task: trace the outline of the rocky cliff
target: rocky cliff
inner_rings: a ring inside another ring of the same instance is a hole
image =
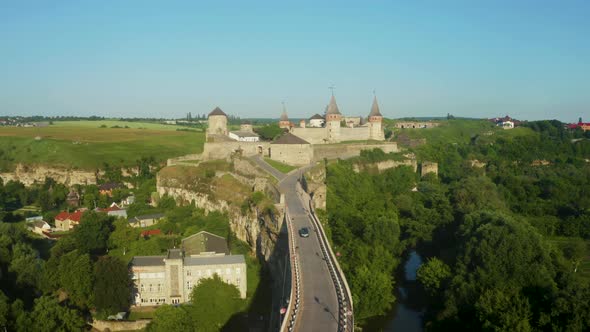
[[[19,181],[27,187],[36,183],[43,183],[47,177],[52,178],[59,183],[62,183],[69,186],[70,185],[80,184],[84,185],[91,184],[96,184],[97,178],[97,173],[89,171],[76,170],[61,168],[55,168],[43,166],[27,166],[22,164],[18,164],[14,172],[10,172],[0,173],[0,177],[5,183],[9,181]]]
[[[274,250],[281,229],[284,216],[284,207],[279,203],[280,195],[273,183],[266,174],[247,160],[236,158],[230,161],[231,167],[218,167],[223,169],[208,177],[199,177],[198,166],[172,166],[162,169],[157,176],[157,191],[159,196],[168,195],[172,197],[180,204],[192,204],[208,213],[212,211],[220,211],[228,214],[231,229],[238,239],[248,243],[258,256],[268,261]],[[244,210],[244,203],[254,191],[263,191],[272,202],[273,209],[251,206]]]

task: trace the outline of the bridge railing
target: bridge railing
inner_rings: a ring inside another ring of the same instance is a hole
[[[293,225],[287,207],[285,209],[285,222],[287,223],[289,244],[289,255],[291,267],[291,287],[288,306],[280,328],[280,332],[290,332],[295,331],[297,320],[297,316],[302,306],[301,285],[301,277],[297,251],[295,242]]]
[[[336,258],[330,245],[322,225],[315,213],[313,207],[312,202],[308,194],[301,188],[300,184],[298,184],[298,191],[305,196],[308,203],[310,215],[317,231],[318,237],[320,240],[320,246],[326,260],[331,276],[336,287],[339,305],[339,313],[338,317],[339,325],[339,331],[354,331],[354,326],[353,303],[352,295],[344,274]]]

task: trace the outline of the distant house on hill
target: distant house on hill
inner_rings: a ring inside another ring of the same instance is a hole
[[[78,210],[72,213],[65,211],[60,212],[55,218],[55,224],[57,229],[63,231],[67,231],[72,229],[79,224],[84,211]]]
[[[106,183],[99,186],[99,191],[101,195],[106,195],[110,197],[112,196],[112,193],[114,189],[122,188],[123,187],[121,184],[115,183]]]
[[[570,129],[574,130],[579,128],[580,130],[581,128],[584,132],[590,130],[590,123],[586,123],[584,122],[580,121],[577,123],[572,123],[567,125],[567,128]]]
[[[157,213],[159,214],[153,214],[138,216],[128,219],[129,224],[131,227],[138,228],[142,228],[151,226],[155,224],[160,220],[165,217],[165,214],[161,213]]]
[[[516,127],[521,125],[521,121],[514,119],[507,115],[505,117],[489,119],[489,121],[495,123],[497,127],[501,127],[505,129],[512,129]]]

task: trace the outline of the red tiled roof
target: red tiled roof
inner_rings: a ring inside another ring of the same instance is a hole
[[[83,213],[83,212],[79,210],[72,213],[65,211],[60,212],[55,218],[55,220],[63,221],[68,219],[76,222],[80,222],[81,217]]]
[[[141,232],[141,236],[144,236],[159,235],[161,234],[161,230],[157,229],[153,230],[146,230]]]

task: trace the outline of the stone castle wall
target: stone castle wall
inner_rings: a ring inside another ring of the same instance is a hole
[[[277,161],[291,165],[300,166],[304,166],[310,164],[313,158],[314,149],[311,145],[307,144],[271,144],[271,153],[270,158]]]
[[[359,156],[361,151],[378,148],[382,150],[386,153],[395,152],[399,151],[396,143],[392,142],[391,143],[379,144],[336,144],[318,145],[314,146],[314,152],[313,161],[319,161],[325,159],[344,159]]]
[[[301,128],[297,127],[291,129],[291,133],[303,139],[311,144],[322,144],[326,143],[327,139],[327,128]]]
[[[234,153],[240,150],[243,156],[250,156],[257,155],[261,150],[263,156],[268,156],[268,154],[270,143],[266,142],[247,142],[229,141],[227,142],[208,142],[204,145],[203,158],[204,160],[224,159],[228,157],[233,153]]]
[[[370,139],[369,131],[369,127],[355,127],[357,128],[342,127],[340,130],[340,136],[339,140],[342,141],[367,140]]]

